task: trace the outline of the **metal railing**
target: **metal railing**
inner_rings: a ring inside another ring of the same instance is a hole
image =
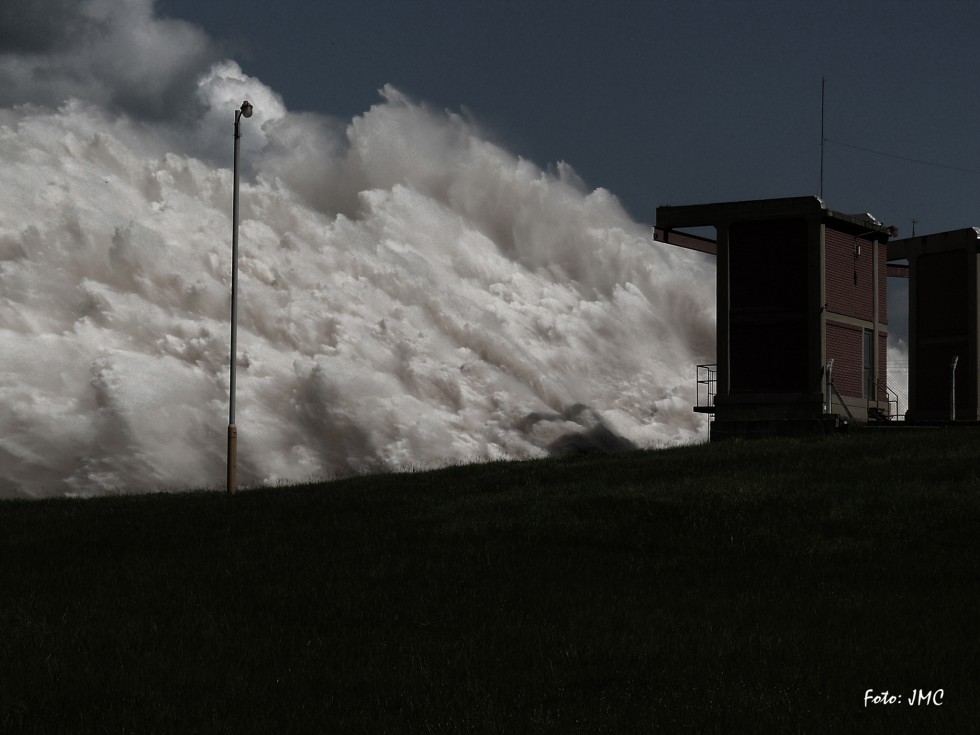
[[[841,406],[852,423],[856,421],[845,401],[843,397],[839,392],[832,380],[827,382],[833,394],[836,395]],[[832,401],[829,400],[830,404],[832,408]]]
[[[898,418],[899,406],[899,401],[897,393],[885,384],[880,383],[878,378],[870,378],[869,393],[866,398],[867,421],[885,421]],[[833,399],[835,395],[838,401],[851,421],[855,421],[853,415],[833,381],[833,368],[834,360],[830,359],[825,367],[826,393],[826,413],[833,413]],[[872,407],[872,402],[877,403],[877,394],[883,388],[886,393],[888,408],[887,414],[876,406]],[[891,409],[894,403],[894,410]]]
[[[836,395],[839,402],[851,422],[855,422],[854,417],[839,391],[833,381],[833,370],[834,358],[828,361],[825,369],[826,389],[826,414],[833,414],[833,396]]]
[[[888,408],[887,414],[883,414],[877,407],[871,408],[872,399],[869,395],[868,399],[868,406],[867,406],[869,421],[873,416],[875,420],[898,420],[899,412],[899,399],[898,394],[887,385],[887,383],[881,384],[877,378],[872,378],[871,382],[873,387],[876,403],[878,393],[882,389],[886,392]],[[894,403],[894,410],[891,408]]]
[[[696,366],[697,374],[697,397],[696,410],[700,409],[703,412],[712,412],[714,407],[714,401],[716,393],[717,381],[717,363],[711,364],[702,364]]]

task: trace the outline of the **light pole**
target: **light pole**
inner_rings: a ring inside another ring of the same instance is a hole
[[[252,116],[253,106],[246,99],[235,113],[234,138],[232,250],[231,322],[230,369],[230,390],[227,458],[227,492],[231,495],[235,495],[237,483],[237,429],[235,421],[237,335],[238,228],[239,216],[239,154],[241,133],[240,120],[243,115],[246,119]]]

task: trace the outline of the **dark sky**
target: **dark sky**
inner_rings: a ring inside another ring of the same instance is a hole
[[[438,0],[278,0],[158,0],[158,13],[200,24],[244,70],[280,92],[290,110],[322,111],[348,120],[380,100],[376,91],[387,82],[430,106],[471,114],[510,150],[543,166],[562,160],[571,164],[590,186],[612,190],[637,220],[653,223],[657,205],[819,194],[821,78],[826,76],[825,204],[842,212],[870,212],[909,236],[913,217],[919,234],[980,224],[980,137],[975,133],[980,116],[980,4],[969,0],[818,2],[783,0],[518,1]]]

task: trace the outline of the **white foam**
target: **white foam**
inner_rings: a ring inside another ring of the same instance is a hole
[[[74,100],[53,112],[35,108],[6,109],[0,119],[0,354],[0,494],[7,496],[77,495],[223,485],[227,419],[231,172],[190,155],[216,145],[215,161],[230,162],[232,112],[246,95],[256,104],[256,116],[243,122],[238,394],[239,478],[243,484],[264,484],[357,471],[425,467],[493,458],[541,456],[558,436],[590,431],[590,422],[566,418],[570,407],[584,403],[613,431],[640,446],[694,441],[705,437],[703,419],[694,413],[694,364],[712,360],[714,268],[703,256],[649,241],[649,230],[630,220],[610,192],[584,190],[567,165],[550,174],[486,141],[472,124],[457,115],[433,111],[386,87],[383,100],[345,128],[318,116],[289,114],[275,95],[227,63],[202,79],[200,89],[211,111],[188,129],[183,147],[173,126],[153,128]],[[526,422],[532,412],[551,419]]]

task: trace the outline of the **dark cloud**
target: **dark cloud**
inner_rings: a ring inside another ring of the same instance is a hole
[[[196,115],[195,91],[197,78],[219,58],[218,49],[201,29],[182,21],[156,17],[154,0],[4,0],[0,8],[0,106],[29,103],[54,107],[73,97],[130,114],[136,118],[173,120]]]
[[[0,53],[41,53],[63,45],[65,41],[73,36],[77,29],[72,21],[80,20],[78,11],[80,7],[79,3],[68,0],[50,0],[38,2],[20,2],[16,0],[10,0],[0,6]]]

